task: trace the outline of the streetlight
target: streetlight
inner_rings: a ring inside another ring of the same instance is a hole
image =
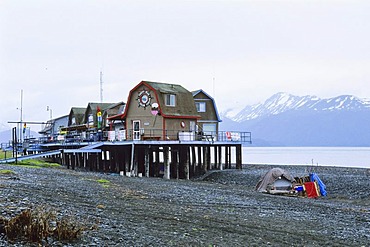
[[[52,118],[52,110],[48,105],[47,107],[47,111],[51,112],[50,113],[50,121]]]
[[[20,104],[20,108],[17,108],[17,110],[20,110],[20,115],[19,130],[19,135],[20,141],[22,144],[23,140],[22,136],[22,132],[21,128],[22,130],[23,116],[23,89],[21,89],[21,95]]]
[[[47,111],[51,112],[50,113],[50,124],[51,128],[50,133],[50,135],[53,139],[54,131],[54,124],[52,120],[52,110],[48,105],[47,107]]]

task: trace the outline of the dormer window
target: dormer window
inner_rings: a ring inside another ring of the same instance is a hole
[[[206,112],[206,103],[204,102],[196,102],[195,105],[196,103],[197,112]]]
[[[166,94],[165,97],[165,105],[168,106],[175,106],[176,104],[176,98],[174,94]]]
[[[76,125],[76,118],[74,117],[72,117],[71,121],[71,125]]]

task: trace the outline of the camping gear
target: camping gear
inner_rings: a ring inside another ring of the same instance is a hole
[[[304,187],[300,185],[299,186],[295,186],[294,188],[297,192],[301,192],[304,191]]]
[[[326,188],[325,184],[324,184],[316,173],[311,173],[310,176],[310,181],[312,182],[316,181],[319,188],[320,193],[322,196],[326,196],[327,195]]]
[[[295,193],[299,196],[303,196],[305,192],[304,189],[303,185],[298,185],[294,186]]]
[[[286,171],[280,168],[273,168],[265,174],[256,185],[256,191],[261,192],[273,194],[287,194],[292,192],[292,186],[294,181],[295,183],[295,179]]]
[[[315,183],[317,182],[306,182],[305,181],[304,186],[306,193],[307,197],[312,198],[316,198],[320,195],[317,184]]]
[[[312,198],[316,198],[320,196],[326,196],[327,194],[325,185],[316,173],[310,173],[309,176],[297,177],[293,178],[288,172],[280,168],[273,168],[265,174],[259,181],[256,186],[256,191],[265,193],[274,194],[286,194],[298,196],[302,196]]]

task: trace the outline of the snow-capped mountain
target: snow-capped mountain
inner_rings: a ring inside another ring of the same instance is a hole
[[[360,98],[350,95],[344,95],[327,99],[321,99],[316,96],[297,96],[286,93],[277,93],[269,98],[263,103],[247,106],[239,112],[234,112],[230,110],[226,111],[221,115],[239,123],[249,120],[266,117],[273,115],[277,115],[288,111],[295,110],[331,111],[342,110],[344,109],[349,110],[354,110],[370,109],[370,100]]]
[[[266,146],[272,145],[277,146],[370,146],[370,100],[360,98],[350,95],[342,95],[337,97],[326,99],[321,99],[315,96],[296,96],[286,93],[278,93],[267,99],[264,103],[244,107],[244,109],[238,112],[234,111],[227,111],[220,114],[223,121],[220,125],[221,130],[247,131],[252,133],[253,140],[255,145]]]

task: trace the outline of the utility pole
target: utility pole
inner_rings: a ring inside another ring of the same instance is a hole
[[[19,135],[20,139],[20,142],[23,143],[22,129],[23,125],[23,89],[21,89],[20,110],[20,125],[19,129],[20,137]]]
[[[12,141],[13,153],[13,157],[15,157],[15,162],[17,165],[17,153],[18,149],[17,144],[17,131],[15,126],[12,130]]]

